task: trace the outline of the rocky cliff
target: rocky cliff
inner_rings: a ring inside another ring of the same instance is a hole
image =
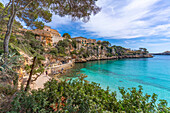
[[[79,63],[84,63],[90,61],[103,60],[110,60],[117,59],[130,58],[152,58],[153,56],[149,54],[145,55],[130,55],[118,56],[106,57],[108,56],[102,57],[96,57],[94,56],[86,58],[80,58],[76,59],[76,61],[74,62]]]

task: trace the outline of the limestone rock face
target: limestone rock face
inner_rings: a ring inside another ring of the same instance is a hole
[[[87,60],[83,58],[79,58],[74,61],[77,62],[82,63],[87,62]]]
[[[72,57],[73,59],[77,59],[77,55],[73,54]]]
[[[87,60],[83,58],[81,58],[82,63],[83,62],[86,62]]]

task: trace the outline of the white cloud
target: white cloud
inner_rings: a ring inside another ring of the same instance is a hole
[[[52,18],[52,22],[48,23],[47,24],[47,25],[52,27],[55,28],[61,25],[65,25],[70,23],[71,21],[72,20],[68,17],[61,17],[58,15],[53,15]]]
[[[96,35],[101,38],[116,39],[128,39],[142,37],[158,36],[161,37],[170,37],[170,4],[169,0],[98,0],[97,3],[98,6],[102,7],[102,10],[98,14],[94,16],[92,14],[90,21],[87,23],[81,23],[79,20],[79,25],[72,26],[73,28],[72,32],[74,32],[79,33],[75,30],[77,26],[81,25],[82,28],[77,29],[79,30],[82,29],[88,31],[93,34],[87,34],[90,35]],[[61,25],[71,25],[72,22],[70,17],[61,17],[57,15],[53,15],[52,20],[52,22],[46,24],[54,28],[59,28],[63,26]],[[8,1],[6,0],[0,0],[1,1]],[[145,41],[140,41],[143,42]]]
[[[161,42],[164,40],[157,40],[151,41],[147,40],[143,41],[138,41],[134,42],[133,40],[129,41],[126,41],[125,44],[120,44],[121,46],[125,46],[127,48],[137,49],[141,47],[144,47],[148,49],[150,51],[148,52],[154,53],[159,52],[163,52],[169,50],[170,46],[170,40],[165,40],[167,41]]]
[[[170,39],[159,39],[162,41],[170,41]]]
[[[127,41],[123,41],[127,44],[129,44],[129,42]]]
[[[0,0],[0,2],[4,4],[4,5],[8,3],[10,1],[8,0]]]
[[[170,34],[170,19],[169,21],[170,16],[169,14],[170,10],[170,6],[163,7],[159,8],[158,4],[156,3],[161,3],[160,0],[120,0],[122,1],[114,0],[99,0],[98,5],[102,7],[102,11],[95,16],[91,16],[91,20],[87,23],[82,23],[83,30],[84,29],[88,31],[93,32],[93,35],[97,35],[100,37],[104,37],[116,39],[127,38],[127,39],[140,37],[155,36],[155,35],[164,36],[168,37]],[[170,5],[170,1],[169,4]]]

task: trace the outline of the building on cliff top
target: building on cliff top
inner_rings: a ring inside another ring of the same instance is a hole
[[[44,26],[44,27],[41,31],[41,29],[30,30],[37,36],[35,38],[39,40],[45,44],[46,45],[50,45],[48,44],[53,45],[55,45],[59,42],[58,41],[65,39],[64,37],[61,37],[61,35],[57,30],[51,29],[52,28],[48,26]]]
[[[96,39],[88,39],[88,43],[90,44],[94,43],[95,44],[96,43]]]
[[[75,37],[72,39],[74,39],[79,43],[83,44],[87,44],[87,38],[81,37]]]
[[[73,40],[74,38],[77,42],[78,49],[82,48],[82,46],[86,46],[91,44],[95,44],[96,43],[96,39],[89,39],[82,37],[74,37]]]
[[[72,39],[74,39],[78,42],[82,44],[89,44],[96,43],[96,39],[89,39],[82,37],[75,37]]]

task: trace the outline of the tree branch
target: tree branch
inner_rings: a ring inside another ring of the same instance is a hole
[[[32,1],[28,2],[28,4],[27,4],[22,8],[18,9],[18,11],[21,11],[28,7],[34,0],[30,0]]]
[[[4,13],[11,3],[13,1],[10,0],[9,2],[5,7],[2,12],[0,16],[0,19],[7,17],[2,15],[4,15]],[[9,11],[8,10],[8,12],[9,12]]]
[[[28,80],[27,79],[27,84],[25,88],[25,91],[27,91],[31,82],[31,80],[33,73],[34,68],[37,57],[35,56],[33,60],[33,62],[30,73]]]
[[[14,14],[14,0],[12,0],[12,14]]]
[[[11,5],[8,9],[8,10],[7,14],[3,16],[3,14],[0,18],[0,20],[1,20],[6,17],[10,15],[10,13]]]

